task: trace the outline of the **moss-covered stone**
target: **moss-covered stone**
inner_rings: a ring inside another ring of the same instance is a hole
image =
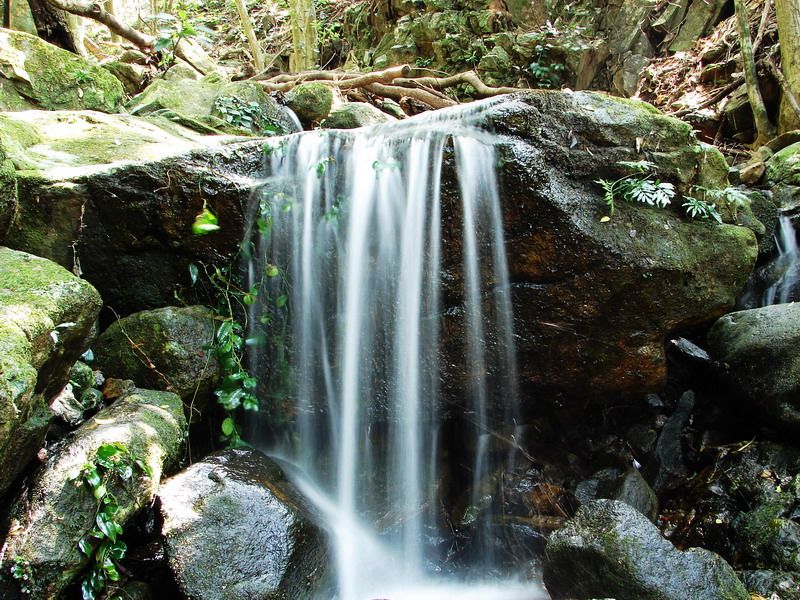
[[[765,177],[768,184],[773,185],[781,184],[785,185],[800,186],[800,142],[788,146],[776,153],[767,161]]]
[[[330,113],[327,118],[323,120],[320,126],[327,129],[351,129],[366,126],[390,122],[395,120],[394,118],[370,104],[353,102],[343,104],[333,109]]]
[[[0,110],[21,110],[29,108],[80,110],[86,109],[107,112],[117,112],[121,106],[124,96],[122,84],[106,70],[77,55],[47,43],[37,37],[24,33],[0,29],[0,77],[3,83],[0,95]]]
[[[216,359],[208,350],[214,340],[215,320],[213,311],[203,306],[169,307],[132,314],[113,323],[97,340],[93,348],[95,355],[95,366],[107,377],[133,380],[137,386],[176,392],[187,404],[197,399],[199,405],[211,394],[220,377],[220,368]]]
[[[78,547],[78,541],[95,526],[97,502],[88,490],[74,481],[85,464],[91,461],[100,445],[120,443],[150,468],[150,476],[138,472],[127,482],[112,477],[107,487],[120,505],[115,520],[123,525],[154,496],[163,472],[178,463],[185,440],[187,427],[180,398],[172,393],[136,390],[132,394],[120,399],[84,424],[37,469],[24,493],[17,498],[11,509],[10,527],[4,552],[3,569],[0,573],[0,590],[12,588],[16,585],[8,571],[15,561],[25,563],[29,569],[31,597],[55,598],[75,579],[86,565],[86,559]]]
[[[100,298],[92,286],[68,273],[65,269],[49,261],[21,252],[0,248],[0,496],[4,493],[16,476],[23,470],[43,439],[50,417],[47,405],[67,382],[70,367],[86,348],[101,304]]]
[[[544,582],[553,599],[572,598],[613,598],[623,600],[749,600],[749,595],[731,567],[719,555],[696,547],[682,552],[661,536],[660,531],[641,514],[627,504],[611,500],[596,500],[581,507],[573,518],[562,528],[551,535],[547,544],[544,571]]]
[[[226,598],[236,599],[255,598],[266,600],[308,600],[321,597],[319,588],[328,574],[328,559],[325,539],[310,508],[287,479],[278,465],[256,450],[237,449],[220,452],[194,464],[166,482],[159,491],[164,536],[167,558],[180,588],[187,598],[216,598],[224,588]]]
[[[298,85],[286,94],[286,103],[295,113],[302,123],[307,125],[321,121],[328,116],[333,105],[334,97],[333,90],[331,86],[316,82],[311,82]]]
[[[228,133],[238,135],[264,135],[268,133],[282,134],[294,132],[295,126],[291,119],[277,102],[265,93],[259,83],[250,81],[228,82],[214,73],[199,80],[187,79],[166,79],[156,80],[140,94],[129,101],[127,107],[132,114],[140,116],[158,114],[202,133]],[[258,116],[263,128],[255,123],[253,127],[243,126],[241,118],[237,119],[236,109],[228,113],[232,118],[227,121],[220,107],[230,97],[243,107],[240,111],[245,111]]]

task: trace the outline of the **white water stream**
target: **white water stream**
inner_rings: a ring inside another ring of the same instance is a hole
[[[469,125],[487,104],[483,103],[386,126],[349,132],[311,132],[275,140],[267,156],[266,176],[251,205],[251,231],[261,230],[249,267],[252,286],[266,280],[268,289],[251,308],[250,323],[266,323],[271,337],[268,349],[253,350],[252,361],[268,374],[273,394],[261,403],[274,415],[282,414],[287,421],[255,441],[295,466],[294,480],[330,523],[336,556],[337,596],[340,600],[474,598],[529,599],[543,597],[536,587],[511,581],[480,583],[483,577],[496,572],[491,546],[474,549],[466,574],[448,565],[447,541],[452,532],[442,512],[455,462],[461,461],[473,507],[481,502],[481,485],[512,453],[498,449],[491,435],[500,430],[508,439],[516,436],[517,395],[512,313],[495,165],[494,137]],[[460,381],[459,412],[466,423],[456,440],[446,434],[443,417],[454,390],[443,389],[442,314],[446,309],[458,313],[465,343],[449,360],[459,362],[467,381]],[[457,274],[442,265],[453,252],[464,256]],[[459,239],[445,239],[443,222],[451,233],[458,218]],[[441,280],[450,278],[446,299]]]
[[[790,216],[782,215],[779,221],[779,227],[775,236],[778,254],[774,260],[772,269],[775,274],[775,280],[768,286],[764,292],[761,305],[766,306],[781,303],[786,303],[794,299],[800,285],[800,251],[795,230]]]

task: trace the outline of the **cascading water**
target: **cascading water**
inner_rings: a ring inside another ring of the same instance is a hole
[[[796,299],[800,280],[800,252],[796,234],[791,217],[787,215],[781,215],[779,223],[779,227],[776,233],[776,240],[778,255],[773,263],[776,278],[765,290],[762,303],[763,306],[779,303],[785,303]]]
[[[771,260],[756,270],[738,304],[740,308],[754,308],[790,302],[800,299],[800,249],[794,224],[796,217],[788,214],[782,214],[779,219],[778,227],[775,233],[775,243],[776,253]]]
[[[267,289],[250,308],[250,322],[268,328],[269,344],[249,357],[269,384],[269,397],[261,402],[269,416],[252,426],[249,438],[289,464],[298,487],[319,507],[331,526],[336,556],[337,599],[352,600],[442,597],[451,593],[442,588],[451,575],[463,580],[467,576],[447,564],[449,531],[442,507],[455,504],[452,481],[460,477],[471,490],[465,514],[482,504],[482,483],[511,455],[498,450],[494,437],[514,440],[517,407],[516,374],[509,285],[495,167],[495,137],[468,125],[483,108],[476,105],[391,125],[352,132],[312,132],[282,138],[269,147],[265,177],[250,206],[250,285]],[[536,598],[536,588],[508,585],[493,592],[474,584],[457,592],[461,598]],[[466,343],[444,354],[443,312],[457,314]],[[489,544],[473,551],[469,574],[498,571]],[[444,418],[458,404],[462,425],[455,437]],[[465,373],[457,395],[442,374],[450,369]],[[450,227],[459,214],[461,235],[445,240],[443,221]],[[452,255],[462,256],[460,269],[454,269]],[[444,187],[445,173],[459,182]]]

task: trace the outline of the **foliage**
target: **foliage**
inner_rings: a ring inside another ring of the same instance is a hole
[[[578,51],[584,49],[585,45],[582,39],[583,29],[574,25],[562,26],[557,19],[554,24],[549,21],[532,35],[534,57],[528,68],[532,83],[536,86],[542,88],[556,88],[560,86],[566,71],[566,66],[563,62],[563,57],[566,53]]]
[[[205,235],[211,233],[220,229],[216,215],[204,204],[202,211],[196,216],[192,226],[192,230],[195,235]]]
[[[121,483],[131,480],[137,470],[148,478],[152,476],[151,470],[141,459],[134,457],[128,448],[120,443],[105,443],[96,450],[94,457],[84,465],[78,475],[74,477],[78,484],[90,490],[97,504],[94,527],[79,541],[78,546],[81,552],[89,561],[89,570],[81,584],[82,600],[94,600],[102,596],[110,582],[116,582],[121,578],[116,563],[126,555],[127,545],[120,538],[123,532],[122,526],[118,521],[119,506],[117,498],[107,489],[114,480]]]
[[[29,561],[20,556],[15,556],[13,562],[11,569],[11,575],[18,583],[20,591],[25,595],[29,595],[32,593],[31,582],[33,575]]]
[[[169,68],[175,61],[178,44],[184,39],[205,39],[202,33],[214,33],[206,27],[194,24],[185,10],[181,9],[177,11],[177,16],[164,13],[155,14],[149,19],[155,34],[154,51],[160,53],[159,65],[165,69]]]
[[[694,197],[684,196],[685,201],[682,205],[686,210],[687,215],[693,218],[709,219],[714,218],[718,223],[722,223],[722,219],[716,209],[715,205],[704,200],[695,198]]]
[[[600,179],[596,181],[604,190],[604,200],[609,208],[610,215],[614,214],[617,200],[641,202],[652,206],[667,207],[676,193],[673,184],[659,181],[654,175],[655,166],[651,161],[642,160],[640,161],[619,161],[618,165],[633,172],[615,180]]]
[[[749,205],[750,199],[744,191],[731,187],[720,189],[709,189],[702,186],[692,186],[693,197],[684,197],[688,202],[696,198],[704,202],[713,206],[722,206],[727,209],[733,221],[737,221],[738,217],[738,211]],[[721,222],[721,218],[716,219]]]
[[[275,133],[279,128],[268,119],[259,103],[254,101],[246,101],[238,97],[232,96],[220,96],[214,100],[214,109],[220,113],[224,121],[229,124],[237,127],[241,127],[259,133]]]

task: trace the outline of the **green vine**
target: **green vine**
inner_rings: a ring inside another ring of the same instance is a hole
[[[81,582],[81,591],[83,600],[95,600],[103,595],[110,583],[121,579],[116,563],[123,558],[127,551],[127,546],[120,538],[124,530],[118,518],[120,508],[117,498],[108,489],[112,482],[123,482],[130,481],[137,470],[146,477],[152,477],[152,472],[148,465],[138,458],[134,457],[128,448],[120,443],[104,443],[97,449],[93,458],[87,462],[73,479],[91,492],[97,504],[94,527],[79,540],[78,547],[89,562],[88,572]]]

